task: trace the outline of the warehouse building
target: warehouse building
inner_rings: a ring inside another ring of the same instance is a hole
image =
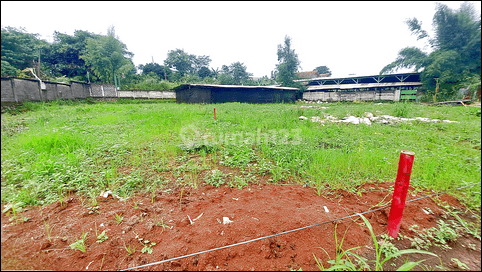
[[[422,84],[420,81],[420,73],[401,73],[397,74],[383,75],[361,76],[339,77],[323,77],[308,79],[296,80],[306,86],[307,90],[303,94],[303,99],[308,100],[331,101],[351,101],[358,100],[369,101],[386,100],[397,101],[407,99],[412,100],[416,98],[417,91],[421,89]]]
[[[177,103],[216,103],[235,102],[258,103],[269,103],[294,102],[301,97],[300,89],[288,87],[268,86],[251,86],[229,85],[190,84],[183,84],[175,88]]]

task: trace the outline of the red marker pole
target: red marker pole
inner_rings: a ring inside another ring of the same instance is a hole
[[[389,214],[388,227],[389,236],[393,238],[397,238],[400,227],[401,219],[403,214],[403,210],[405,206],[406,195],[407,195],[414,158],[415,153],[411,151],[407,151],[403,150],[400,154],[399,164],[397,176],[394,189],[390,212]]]
[[[214,120],[216,120],[216,109],[214,107]]]

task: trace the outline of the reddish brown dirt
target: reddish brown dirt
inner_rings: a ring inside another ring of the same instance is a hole
[[[364,184],[358,191],[365,191],[360,195],[336,190],[319,197],[313,189],[299,185],[279,184],[252,185],[241,190],[224,187],[203,186],[196,189],[183,190],[182,198],[178,187],[168,193],[158,191],[152,204],[150,194],[139,195],[124,202],[110,196],[106,198],[98,197],[98,213],[90,213],[76,194],[62,205],[58,202],[40,208],[35,207],[23,212],[21,216],[29,217],[28,222],[12,224],[4,213],[1,218],[1,269],[56,270],[119,270],[241,242],[260,237],[331,220],[366,211],[380,203],[386,204],[391,198],[393,183]],[[313,253],[327,266],[328,257],[321,248],[325,249],[333,260],[335,252],[334,223],[330,223],[275,237],[143,268],[138,270],[288,270],[292,269],[317,270]],[[443,211],[430,197],[407,204],[401,226],[401,234],[410,235],[409,227],[416,224],[423,228],[436,227],[436,222]],[[347,227],[343,249],[362,246],[357,252],[373,260],[373,244],[367,228],[354,222],[354,218],[338,221],[337,232],[340,240]],[[463,237],[476,244],[476,250],[459,246],[450,251],[437,251],[447,269],[457,269],[449,265],[451,255],[466,263],[471,270],[480,270],[480,240]],[[366,214],[377,236],[386,232],[388,209]],[[89,232],[86,240],[87,248],[85,254],[68,246],[81,236],[82,231]],[[142,246],[135,235],[156,242],[152,254],[141,253]],[[456,208],[463,209],[462,205],[452,197],[441,195],[439,199]],[[100,232],[106,230],[108,239],[101,243],[96,243],[95,226]],[[52,228],[51,243],[47,238],[44,220]],[[173,227],[164,229],[155,225],[155,218]],[[136,247],[136,252],[129,256],[124,246]],[[123,222],[118,225],[115,221],[115,213],[123,215]],[[441,263],[436,258],[427,264],[434,268]],[[234,222],[225,225],[219,222],[227,217]],[[434,211],[433,215],[422,212],[424,206]],[[191,225],[188,216],[194,219],[203,214]],[[409,193],[407,201],[423,194],[415,196]],[[407,258],[401,257],[398,266]],[[329,213],[325,212],[323,206],[327,206]],[[134,200],[139,204],[134,209]]]

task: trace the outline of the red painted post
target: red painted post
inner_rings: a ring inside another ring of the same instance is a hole
[[[214,107],[214,120],[216,120],[216,109]]]
[[[403,150],[400,153],[399,165],[394,190],[389,217],[388,223],[388,227],[389,237],[397,238],[400,227],[401,219],[403,214],[403,210],[405,206],[405,202],[408,189],[410,181],[410,177],[415,153],[411,151],[407,151]]]

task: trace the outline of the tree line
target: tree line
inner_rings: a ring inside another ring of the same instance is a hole
[[[233,85],[273,85],[279,82],[284,86],[299,86],[292,81],[297,79],[296,74],[299,67],[298,57],[290,47],[290,37],[285,37],[286,51],[280,51],[281,44],[278,49],[280,64],[275,67],[277,76],[269,78],[265,75],[262,79],[253,80],[245,64],[239,61],[215,69],[210,67],[211,57],[206,55],[197,56],[186,52],[182,49],[169,50],[166,58],[162,64],[152,62],[135,66],[132,60],[134,54],[128,50],[126,45],[116,36],[114,27],[109,28],[106,35],[95,34],[87,31],[76,30],[72,36],[55,31],[52,44],[39,38],[38,34],[29,33],[23,28],[19,29],[7,26],[1,28],[1,77],[12,76],[30,78],[35,78],[32,72],[42,80],[67,83],[71,80],[75,81],[95,83],[114,83],[125,89],[161,90],[170,89],[183,83],[195,83]]]

